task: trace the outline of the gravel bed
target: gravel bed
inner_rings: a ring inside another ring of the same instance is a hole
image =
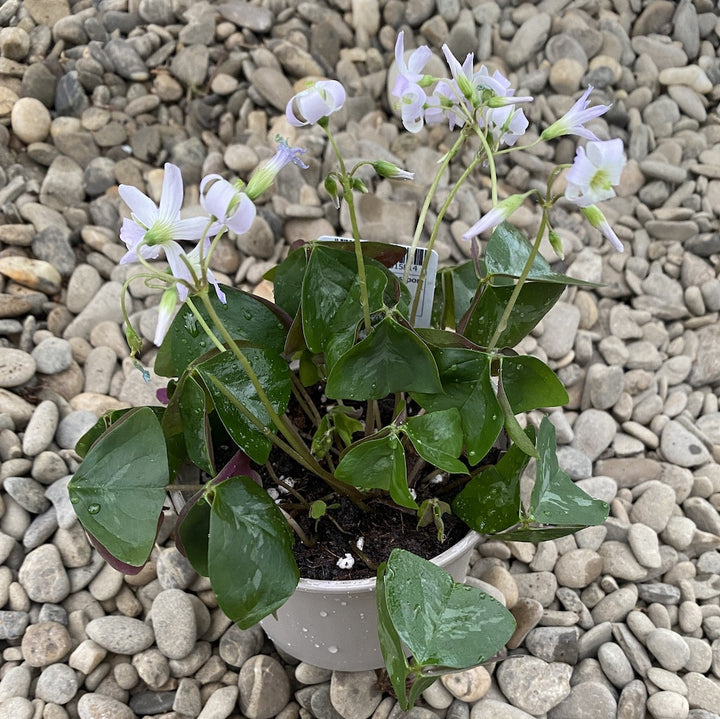
[[[117,231],[127,211],[118,197],[117,183],[129,183],[157,196],[165,160],[181,166],[192,207],[201,175],[214,171],[245,176],[266,156],[276,132],[308,150],[310,170],[286,169],[248,234],[221,240],[213,269],[219,278],[263,292],[262,275],[294,240],[349,230],[349,218],[335,211],[320,182],[331,163],[317,128],[295,130],[283,117],[286,101],[311,77],[337,77],[352,96],[337,117],[338,141],[347,156],[389,159],[417,173],[413,186],[374,181],[378,193],[358,201],[361,234],[367,239],[408,241],[426,188],[450,135],[436,126],[412,137],[401,131],[387,98],[396,32],[405,29],[405,47],[447,42],[460,59],[467,53],[507,74],[519,94],[537,97],[526,109],[534,136],[566,110],[588,84],[612,110],[591,125],[601,139],[623,138],[629,160],[617,197],[602,206],[627,251],[618,255],[569,207],[555,209],[555,222],[566,251],[558,270],[604,285],[596,291],[570,289],[520,349],[548,361],[570,389],[569,406],[553,412],[562,468],[588,492],[612,504],[607,524],[537,546],[489,540],[477,547],[467,581],[500,597],[519,623],[504,661],[446,677],[426,691],[408,719],[720,719],[720,279],[720,13],[712,0],[317,0],[224,0],[0,0],[0,713],[0,719],[128,719],[159,716],[169,719],[297,719],[400,719],[396,701],[378,689],[375,672],[333,673],[279,656],[260,629],[238,630],[217,608],[208,585],[163,535],[146,569],[129,578],[108,567],[89,546],[67,500],[66,483],[79,462],[72,449],[79,436],[107,409],[154,402],[161,378],[146,383],[130,362],[121,327],[119,292],[132,267],[116,265],[124,250]],[[442,260],[462,260],[469,249],[459,237],[491,206],[488,183],[481,180],[460,190],[437,240]],[[554,163],[572,161],[576,141],[567,138],[499,162],[502,190],[527,191]],[[150,366],[159,294],[138,282],[130,284],[131,314],[148,342],[141,360]],[[539,215],[524,207],[513,218],[531,230]]]

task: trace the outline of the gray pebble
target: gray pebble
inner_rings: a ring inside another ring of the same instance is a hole
[[[55,437],[57,444],[64,449],[74,449],[78,441],[97,421],[96,415],[92,412],[85,410],[75,410],[66,415],[59,423]]]
[[[57,337],[51,337],[41,342],[33,351],[31,356],[35,360],[37,371],[46,374],[57,374],[69,368],[72,362],[72,351],[68,341]]]
[[[87,636],[106,650],[120,654],[134,654],[148,648],[154,642],[154,634],[152,629],[141,621],[130,617],[112,615],[91,620],[86,627]]]
[[[31,379],[35,373],[36,369],[36,364],[32,356],[27,353],[20,350],[4,347],[0,347],[0,387],[15,387],[23,384]]]
[[[54,545],[45,544],[29,552],[26,556],[19,570],[18,579],[32,601],[59,603],[67,597],[70,591],[69,579],[58,550]]]
[[[169,659],[181,659],[188,655],[195,645],[196,637],[196,625],[193,605],[187,594],[180,589],[172,588],[161,591],[153,601],[152,610],[152,624],[158,649]]]
[[[241,668],[238,680],[238,685],[240,694],[239,703],[242,712],[250,719],[268,719],[274,716],[285,707],[290,698],[290,685],[288,677],[280,663],[274,658],[263,655],[257,655],[247,660]]]
[[[83,695],[78,702],[77,707],[79,719],[101,719],[104,717],[111,717],[114,719],[137,719],[136,714],[126,705],[122,702],[109,696],[98,693],[91,692]]]
[[[21,506],[28,511],[34,514],[39,514],[45,511],[50,506],[50,502],[45,496],[43,486],[34,480],[28,477],[7,477],[2,484],[7,493]]]
[[[44,400],[38,404],[26,428],[22,443],[23,453],[29,457],[34,457],[48,448],[52,441],[58,424],[59,412],[57,405],[49,400]]]
[[[535,657],[529,656],[513,656],[500,663],[496,671],[496,676],[500,689],[513,705],[533,715],[543,714],[561,702],[571,692],[570,679],[573,670],[569,665],[557,662],[549,664]]]
[[[689,648],[680,635],[668,629],[660,628],[654,630],[647,636],[646,641],[647,648],[655,657],[662,667],[670,671],[678,671],[684,668],[690,657],[690,652]]]
[[[41,699],[47,702],[51,702],[62,705],[66,704],[72,700],[76,693],[78,688],[78,679],[72,668],[65,664],[57,664],[49,665],[45,668],[38,679],[36,687],[36,696]]]
[[[351,672],[334,671],[330,686],[330,697],[332,705],[345,719],[367,719],[374,711],[382,699],[382,694],[377,686],[377,677],[375,671]]]
[[[202,710],[198,716],[198,719],[226,719],[233,711],[236,705],[238,694],[238,687],[234,686],[227,686],[216,690],[211,694]],[[248,715],[248,719],[253,718]]]

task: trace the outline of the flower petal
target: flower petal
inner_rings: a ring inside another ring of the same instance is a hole
[[[184,187],[180,168],[171,163],[165,163],[164,168],[164,175],[159,208],[159,216],[161,220],[172,222],[176,220],[182,207]]]
[[[148,229],[158,217],[158,207],[151,199],[134,186],[130,185],[121,184],[118,189],[120,196],[130,209],[133,215]]]

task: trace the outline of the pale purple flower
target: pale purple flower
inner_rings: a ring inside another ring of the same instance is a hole
[[[403,126],[411,133],[417,133],[422,129],[424,121],[424,109],[427,98],[423,89],[416,84],[406,84],[403,89],[399,104]]]
[[[524,113],[521,109],[516,109],[514,105],[505,105],[505,106],[488,109],[484,114],[484,122],[492,137],[497,145],[504,144],[508,146],[514,145],[519,138],[525,133],[529,123]]]
[[[462,113],[454,109],[465,101],[456,84],[452,81],[441,80],[437,84],[431,96],[427,98],[425,109],[425,123],[433,124],[448,121],[450,131],[457,127],[462,127],[465,123],[465,119]]]
[[[299,127],[315,123],[343,107],[346,97],[346,91],[340,82],[333,80],[322,80],[312,83],[311,86],[297,94],[289,101],[286,107],[286,119],[294,126]]]
[[[205,210],[218,220],[220,224],[226,226],[238,235],[243,234],[248,231],[256,215],[256,209],[251,199],[236,185],[224,179],[219,174],[211,174],[204,177],[200,184],[200,201]]]
[[[578,147],[574,162],[567,174],[567,185],[565,196],[572,203],[580,207],[587,207],[600,201],[614,197],[615,193],[613,186],[618,184],[626,161],[624,153],[622,140],[616,139],[607,141],[588,142],[585,148]]]
[[[521,205],[524,200],[531,192],[521,194],[516,194],[511,196],[500,202],[487,213],[461,236],[463,240],[468,240],[479,235],[488,230],[493,229],[511,216]]]
[[[303,169],[307,169],[308,165],[299,157],[308,150],[297,147],[290,147],[284,139],[280,138],[275,154],[255,171],[248,183],[245,191],[250,200],[254,200],[266,191],[271,186],[279,172],[289,164],[294,164]]]
[[[610,109],[610,105],[597,105],[589,108],[589,96],[594,88],[590,85],[568,112],[542,132],[541,138],[546,140],[569,134],[577,135],[593,141],[599,141],[598,137],[590,130],[584,127],[585,123],[605,113]]]
[[[185,253],[177,240],[198,240],[204,233],[213,234],[218,230],[216,225],[209,227],[209,217],[195,217],[187,219],[180,219],[180,211],[183,199],[183,184],[180,169],[171,163],[166,163],[159,207],[148,197],[135,187],[128,185],[119,185],[119,194],[129,207],[132,214],[132,219],[124,219],[119,236],[129,249],[120,260],[120,264],[139,261],[139,257],[148,260],[157,258],[163,250],[174,276],[179,277],[187,275],[187,269],[182,259]]]
[[[624,248],[620,240],[609,224],[601,211],[594,204],[580,208],[593,227],[599,230],[603,235],[613,246],[619,252],[623,252]]]
[[[200,278],[202,271],[200,259],[200,251],[201,243],[203,244],[203,261],[206,266],[205,273],[207,280],[214,288],[218,299],[224,304],[226,304],[226,295],[221,289],[218,282],[213,273],[207,266],[207,254],[211,245],[210,240],[207,239],[197,244],[186,256],[188,262],[192,270],[192,274],[187,266],[185,266],[187,273],[186,278],[192,283],[191,279],[193,272],[196,277]],[[182,284],[178,284],[177,289],[180,300],[184,301],[188,294],[188,288]]]
[[[423,68],[432,55],[432,52],[429,47],[424,45],[414,50],[406,63],[404,56],[404,30],[398,34],[395,47],[395,59],[399,74],[392,92],[394,96],[401,97],[405,94],[405,90],[408,85],[417,84],[423,77]]]

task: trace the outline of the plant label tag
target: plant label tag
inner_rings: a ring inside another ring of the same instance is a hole
[[[421,290],[421,294],[415,319],[414,326],[420,328],[427,328],[431,326],[431,319],[438,263],[438,253],[434,250],[430,250],[430,256],[427,262],[427,271]],[[389,269],[402,282],[404,277],[406,264],[410,263],[406,284],[411,296],[411,305],[414,300],[423,262],[424,262],[428,252],[427,248],[416,248],[410,258],[411,246],[396,244],[394,246],[403,247],[406,253],[404,258]],[[352,238],[336,236],[325,236],[318,237],[319,241],[353,242]]]

